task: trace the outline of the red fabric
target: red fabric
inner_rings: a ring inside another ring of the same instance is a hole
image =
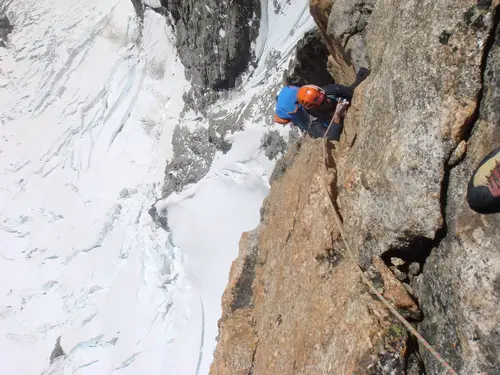
[[[284,125],[288,124],[291,120],[280,118],[279,116],[275,115],[274,118],[274,122]]]

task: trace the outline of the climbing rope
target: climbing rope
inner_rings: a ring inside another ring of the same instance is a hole
[[[328,143],[327,136],[333,123],[333,117],[323,137],[324,144],[323,151],[323,171],[324,175],[322,179],[322,185],[328,195],[330,204],[334,214],[335,220],[342,238],[345,247],[355,262],[359,269],[362,280],[368,287],[397,319],[405,326],[408,331],[414,335],[417,339],[442,365],[446,370],[448,374],[457,375],[457,373],[448,363],[429,343],[396,309],[376,288],[364,273],[361,267],[357,261],[356,255],[347,242],[345,234],[338,210],[334,203],[334,199],[326,183],[327,171],[326,151]]]

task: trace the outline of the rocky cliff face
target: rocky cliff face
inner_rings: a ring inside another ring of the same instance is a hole
[[[321,186],[322,170],[321,141],[308,140],[295,145],[284,160],[280,161],[280,173],[274,175],[275,181],[262,209],[262,222],[258,228],[242,237],[239,257],[232,266],[229,286],[223,297],[223,316],[219,323],[220,333],[211,374],[303,374],[340,373],[378,374],[397,371],[405,366],[407,354],[413,353],[413,345],[401,325],[390,316],[379,303],[370,296],[360,280],[356,265],[342,246],[327,199]],[[402,287],[389,288],[396,278],[382,264],[377,264],[379,283],[401,303],[408,302],[407,310],[417,309]],[[415,365],[418,369],[418,360],[416,356]]]
[[[467,143],[467,153],[464,161],[447,172],[444,188],[444,212],[446,223],[446,235],[432,252],[427,260],[423,273],[415,282],[415,289],[428,318],[423,323],[420,328],[425,335],[433,339],[436,344],[463,373],[485,372],[489,374],[497,374],[500,368],[500,316],[499,312],[500,296],[500,214],[490,215],[473,214],[465,202],[466,183],[474,169],[485,155],[500,144],[500,81],[498,75],[500,71],[500,31],[497,26],[487,55],[485,55],[482,86],[478,111],[479,116],[470,130],[471,135]],[[427,358],[429,373],[437,372],[435,364]]]
[[[500,144],[498,77],[499,68],[498,1],[446,0],[436,2],[376,0],[332,1],[311,0],[311,10],[330,54],[328,65],[334,77],[340,82],[349,83],[359,65],[368,65],[373,74],[357,90],[341,141],[331,153],[330,172],[335,174],[332,190],[343,218],[346,238],[366,272],[387,293],[398,285],[400,292],[389,299],[406,308],[406,315],[460,374],[483,372],[494,374],[500,367],[500,316],[498,312],[500,293],[499,214],[486,216],[470,211],[465,199],[467,183],[474,168],[484,155]],[[233,267],[228,288],[224,297],[219,342],[212,370],[214,374],[323,373],[420,373],[417,351],[422,355],[427,374],[443,371],[438,362],[423,349],[403,335],[399,335],[394,346],[389,328],[393,322],[359,283],[355,268],[339,242],[338,234],[317,181],[320,145],[307,142],[295,155],[278,164],[277,171],[284,176],[273,183],[270,195],[263,209],[263,222],[256,231],[243,237],[240,254]],[[423,315],[401,302],[407,298],[418,303]],[[400,357],[391,352],[390,347],[400,348]],[[383,358],[390,358],[390,366],[383,364]]]

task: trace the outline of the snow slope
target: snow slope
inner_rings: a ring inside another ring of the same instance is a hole
[[[172,155],[171,139],[174,126],[181,120],[182,95],[189,87],[173,46],[174,36],[163,17],[147,9],[143,26],[137,23],[130,0],[97,1],[33,0],[8,4],[8,15],[15,27],[7,49],[0,49],[0,282],[0,374],[143,374],[182,374],[207,373],[215,343],[220,304],[231,261],[236,257],[240,233],[258,225],[260,205],[268,190],[267,177],[273,166],[258,147],[265,128],[260,109],[261,98],[269,95],[270,85],[279,82],[295,43],[312,24],[305,0],[289,3],[279,0],[283,13],[274,14],[274,6],[263,1],[264,17],[256,50],[260,59],[258,67],[245,77],[243,86],[214,108],[249,112],[244,131],[231,136],[234,145],[229,153],[217,157],[205,179],[158,204],[167,208],[172,234],[156,227],[147,212],[161,190],[165,160]],[[51,353],[58,336],[65,354],[50,364]],[[270,69],[268,56],[274,56],[281,51],[274,67]]]

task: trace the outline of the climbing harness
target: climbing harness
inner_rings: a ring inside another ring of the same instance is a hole
[[[334,203],[334,199],[331,194],[326,182],[327,173],[326,154],[326,150],[328,142],[327,136],[333,123],[333,117],[323,137],[323,171],[324,175],[322,179],[322,185],[329,198],[329,201],[333,211],[336,223],[342,238],[342,240],[346,249],[357,265],[361,275],[362,280],[368,287],[397,319],[405,326],[407,330],[413,334],[417,339],[442,365],[446,369],[448,374],[457,375],[457,373],[448,363],[429,343],[396,309],[376,288],[364,273],[363,270],[357,261],[357,258],[347,242],[345,234],[338,210]]]

